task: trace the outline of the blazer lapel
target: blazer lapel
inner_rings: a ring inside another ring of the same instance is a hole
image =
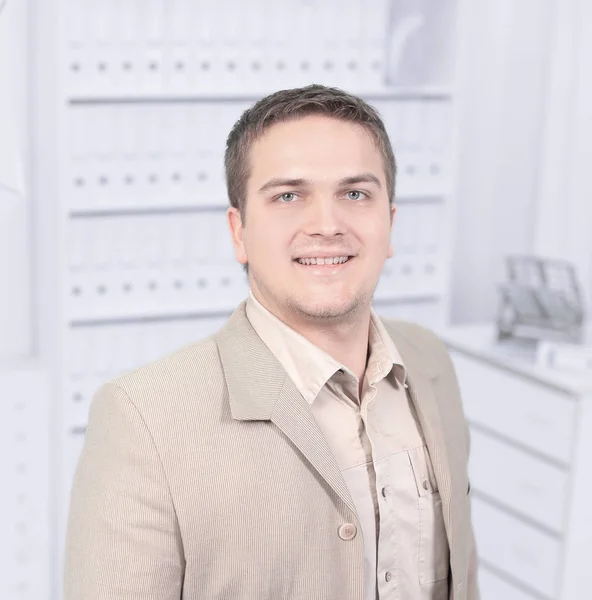
[[[410,396],[419,419],[425,441],[429,451],[442,502],[443,515],[447,535],[450,545],[452,537],[451,508],[451,492],[452,482],[450,466],[445,438],[437,404],[435,397],[433,383],[424,377],[410,374],[408,380]]]
[[[246,421],[255,420],[270,420],[279,428],[352,511],[357,514],[356,509],[333,454],[308,405],[275,357],[259,337],[247,319],[244,301],[235,311],[226,324],[215,336],[218,347],[228,389],[231,414],[234,419]]]
[[[435,391],[437,377],[443,370],[441,365],[433,361],[426,352],[421,350],[397,328],[395,324],[383,321],[396,346],[400,353],[408,374],[407,380],[411,400],[418,417],[424,438],[430,455],[442,502],[443,517],[450,547],[452,547],[451,493],[453,476],[451,470],[449,453],[444,424]]]
[[[340,497],[356,516],[357,511],[350,494],[334,456],[308,405],[289,377],[285,378],[286,385],[279,396],[271,416],[271,421],[277,425],[294,444],[317,471]]]

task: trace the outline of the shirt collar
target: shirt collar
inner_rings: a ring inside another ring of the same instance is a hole
[[[407,372],[400,354],[393,340],[386,329],[381,319],[372,307],[369,334],[369,342],[370,354],[368,358],[366,374],[371,384],[376,383],[393,371],[394,376],[399,383],[406,385],[407,381]]]
[[[351,377],[357,378],[350,370],[278,318],[260,303],[249,288],[249,296],[246,302],[246,315],[256,332],[276,357],[299,391],[308,403],[312,404],[320,391],[334,374],[339,371],[347,372]],[[386,330],[379,316],[371,308],[371,316],[369,334],[369,346],[370,350],[367,363],[366,375],[370,383],[375,383],[386,376],[394,368],[396,380],[404,384],[406,380],[406,372],[400,355],[392,339]]]

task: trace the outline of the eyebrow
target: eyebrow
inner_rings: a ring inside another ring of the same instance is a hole
[[[258,191],[260,193],[279,187],[309,187],[311,183],[309,180],[298,178],[273,178],[264,184]],[[379,189],[382,187],[379,178],[370,172],[343,178],[338,183],[339,187],[344,187],[361,183],[374,183]]]
[[[273,178],[264,184],[257,192],[262,192],[267,191],[274,188],[281,187],[306,187],[310,185],[310,181],[300,178],[293,179],[285,178]]]
[[[380,181],[377,176],[371,173],[364,173],[359,175],[344,178],[339,181],[339,186],[343,187],[360,183],[372,183],[376,185],[379,189],[382,187]]]

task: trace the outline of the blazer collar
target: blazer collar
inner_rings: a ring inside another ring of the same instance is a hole
[[[432,353],[426,353],[425,348],[420,348],[415,340],[410,337],[405,327],[401,327],[396,321],[382,319],[383,324],[398,350],[407,369],[416,375],[416,377],[421,376],[430,381],[438,377],[445,370],[445,366],[434,357]]]
[[[215,337],[220,353],[230,396],[231,411],[234,419],[251,420],[268,420],[286,380],[287,376],[279,362],[257,334],[246,316],[246,302],[243,301]],[[443,365],[417,346],[416,342],[409,337],[405,330],[392,321],[383,321],[386,330],[395,344],[408,371],[415,375],[415,380],[421,377],[431,381],[444,371]]]
[[[269,420],[288,376],[275,357],[257,334],[248,319],[245,310],[246,302],[242,302],[237,308],[223,327],[215,336],[228,389],[232,416],[239,420]]]

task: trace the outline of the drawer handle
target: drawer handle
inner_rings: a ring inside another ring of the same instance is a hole
[[[516,548],[515,553],[516,557],[524,563],[529,564],[537,564],[537,557],[527,550],[523,548]]]
[[[529,413],[527,416],[529,421],[533,424],[537,426],[542,428],[549,429],[550,424],[551,424],[549,420],[543,417],[539,414],[533,413]]]
[[[544,494],[544,490],[541,489],[541,487],[531,482],[523,481],[520,485],[521,489],[522,489],[530,494],[534,495],[538,497]]]

